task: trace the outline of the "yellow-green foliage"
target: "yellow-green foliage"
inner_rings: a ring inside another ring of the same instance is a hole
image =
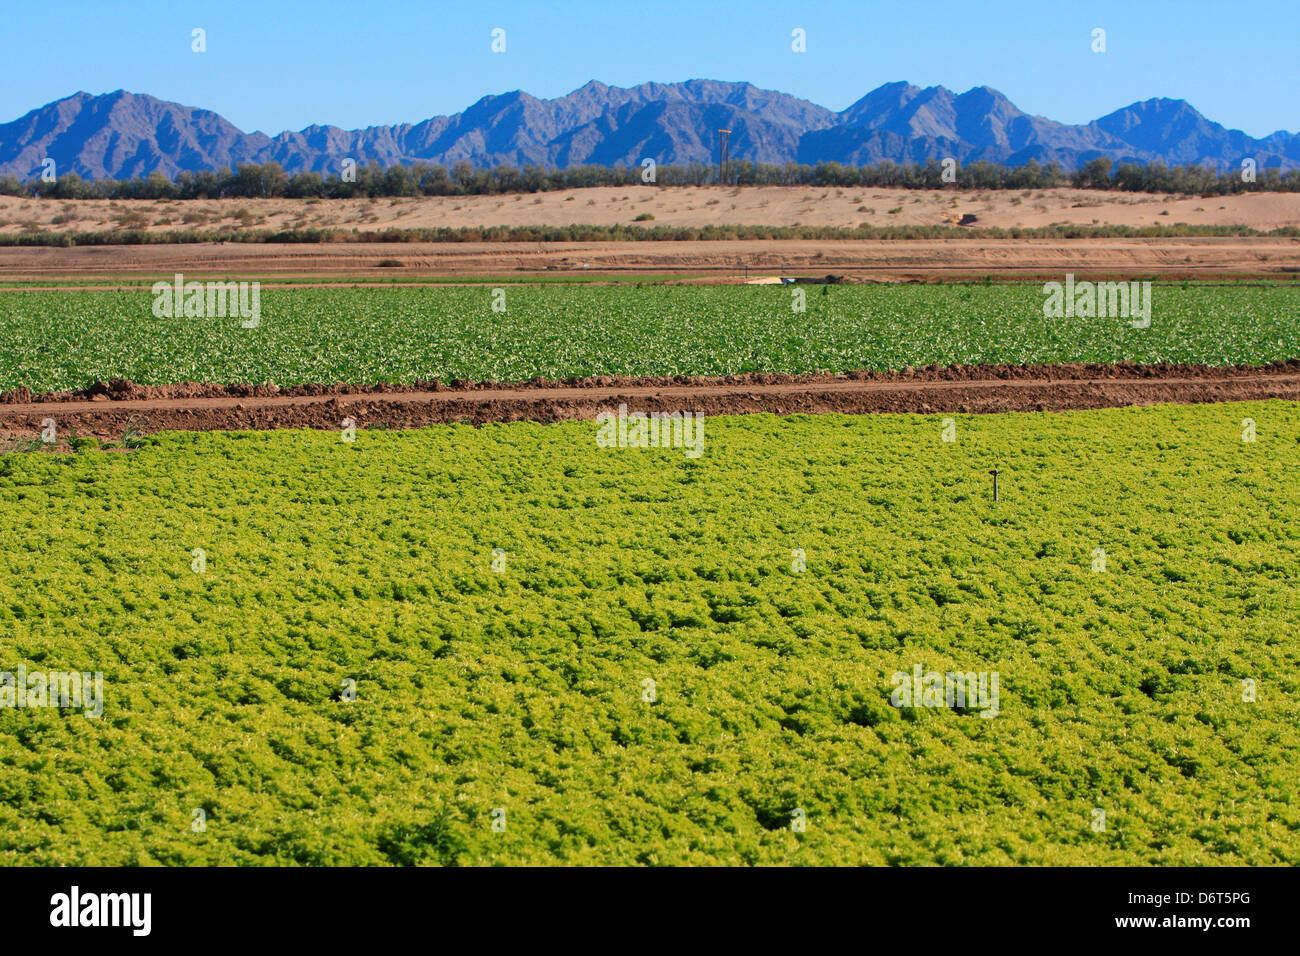
[[[706,420],[705,455],[693,461],[676,449],[598,449],[595,423],[436,427],[417,432],[299,433],[163,434],[138,451],[9,455],[0,460],[0,668],[103,671],[107,703],[99,721],[70,710],[0,710],[0,863],[926,863],[1179,864],[1300,862],[1299,601],[1300,405],[1267,403],[955,418],[955,443],[942,442],[939,416],[730,417]],[[891,707],[891,673],[923,668],[1000,673],[1000,715]],[[992,466],[1000,467],[1000,502],[989,500]],[[791,832],[792,809],[806,811],[807,831]],[[1245,417],[1256,421],[1257,442],[1241,441]],[[191,570],[193,548],[207,551],[206,571]],[[792,571],[793,548],[805,549],[807,571]],[[506,832],[491,829],[495,807],[506,808]],[[1106,572],[1092,571],[1094,548],[1106,550]],[[346,678],[356,680],[356,702],[340,700]],[[1245,679],[1256,681],[1258,701],[1243,702]],[[1106,831],[1092,830],[1094,808],[1106,811]],[[191,831],[196,808],[206,811],[206,831]],[[505,571],[492,571],[493,548],[504,549]],[[645,679],[654,679],[657,701],[642,701]]]

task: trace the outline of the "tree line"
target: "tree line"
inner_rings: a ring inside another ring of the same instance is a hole
[[[145,178],[87,180],[72,172],[48,181],[37,178],[25,182],[12,175],[0,177],[0,195],[71,199],[100,199],[339,198],[444,196],[547,192],[587,187],[645,185],[650,170],[640,167],[584,165],[559,168],[497,166],[483,169],[462,160],[451,167],[422,163],[381,167],[376,161],[344,173],[299,172],[290,176],[277,162],[240,164],[230,169],[179,173],[173,180],[158,171]],[[1300,191],[1300,170],[1262,169],[1249,178],[1241,170],[1222,172],[1207,167],[1120,163],[1102,156],[1068,173],[1056,163],[1007,166],[981,161],[947,169],[936,161],[906,164],[889,162],[858,166],[836,163],[776,165],[744,160],[733,162],[725,184],[748,187],[754,185],[927,189],[1040,189],[1070,186],[1089,189],[1215,195],[1255,191]],[[700,163],[660,165],[653,169],[654,185],[697,186],[720,184],[717,167]]]

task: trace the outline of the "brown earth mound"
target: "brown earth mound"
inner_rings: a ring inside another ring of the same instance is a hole
[[[451,422],[471,423],[587,419],[625,403],[631,411],[689,411],[710,415],[761,412],[781,414],[840,412],[984,413],[1098,408],[1131,405],[1283,399],[1300,400],[1300,359],[1260,367],[1167,365],[932,366],[898,371],[803,375],[757,374],[716,377],[633,378],[606,377],[515,383],[436,381],[406,385],[307,385],[285,388],[269,385],[224,385],[192,383],[146,387],[117,379],[74,392],[33,395],[25,388],[0,394],[0,436],[34,439],[45,419],[54,419],[59,436],[75,433],[118,440],[130,423],[137,431],[263,429],[294,427],[339,429],[348,417],[359,427],[404,428]]]

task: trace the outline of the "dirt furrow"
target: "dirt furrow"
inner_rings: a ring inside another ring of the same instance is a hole
[[[710,378],[605,378],[517,383],[432,382],[408,386],[309,385],[283,389],[273,386],[190,384],[147,387],[116,380],[77,392],[34,396],[23,389],[0,394],[0,436],[35,438],[48,418],[54,420],[57,436],[75,433],[116,440],[124,431],[266,429],[292,427],[340,429],[348,418],[359,427],[403,428],[450,422],[549,421],[591,418],[625,404],[629,411],[697,412],[708,415],[762,412],[781,414],[841,412],[981,413],[1078,409],[1164,403],[1226,402],[1276,398],[1300,401],[1300,359],[1263,367],[1094,365],[937,367],[915,370],[795,376],[764,374]]]

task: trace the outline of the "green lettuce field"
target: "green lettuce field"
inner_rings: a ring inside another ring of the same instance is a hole
[[[593,422],[434,427],[416,432],[359,431],[354,444],[324,432],[159,434],[138,451],[0,455],[0,667],[103,672],[103,717],[68,709],[0,709],[0,862],[7,864],[270,864],[732,863],[831,864],[1300,864],[1300,608],[1294,586],[1300,571],[1300,406],[1272,402],[955,418],[955,442],[942,442],[938,416],[707,418],[702,458],[674,449],[598,449]],[[120,300],[102,295],[84,339],[64,341],[67,372],[51,358],[29,385],[109,374],[91,346],[105,327],[156,351],[139,360],[159,378],[251,375],[246,356],[186,375],[180,351],[118,319]],[[891,674],[923,670],[998,673],[999,711],[893,707]],[[618,343],[603,331],[541,368],[538,360],[579,316],[558,306],[532,326],[545,332],[534,356],[500,344],[500,367],[465,352],[456,373],[513,377],[562,369],[573,372]],[[1245,357],[1214,315],[1213,292],[1181,320],[1191,348]],[[801,331],[767,339],[769,360],[854,365],[871,351],[808,351]],[[393,310],[356,318],[350,351],[394,321],[394,337],[451,334]],[[1289,292],[1240,292],[1238,313],[1271,330]],[[365,377],[367,368],[327,353],[306,379]],[[969,322],[998,325],[997,291],[972,293]],[[925,329],[899,299],[861,292],[895,323]],[[722,327],[719,365],[742,361],[750,340]],[[871,330],[834,290],[829,326]],[[1099,347],[1045,336],[1030,344],[1035,355]],[[708,371],[701,351],[673,353],[683,370]],[[655,336],[655,322],[626,326],[626,340]],[[899,347],[926,361],[926,338]],[[1242,419],[1256,422],[1257,441],[1242,442]],[[1000,501],[990,500],[992,468],[999,468]]]
[[[1044,318],[1041,284],[1008,285],[870,285],[799,288],[807,311],[794,312],[793,288],[766,286],[546,287],[504,285],[504,312],[493,311],[493,287],[261,289],[259,327],[245,329],[238,318],[155,318],[150,291],[13,291],[0,295],[0,390],[25,386],[37,391],[73,389],[117,377],[148,385],[193,381],[276,384],[409,382],[436,378],[511,381],[603,375],[713,375],[755,371],[792,373],[914,367],[930,364],[1162,361],[1210,364],[1259,364],[1300,355],[1300,286],[1154,285],[1150,328],[1135,329],[1123,318]]]

